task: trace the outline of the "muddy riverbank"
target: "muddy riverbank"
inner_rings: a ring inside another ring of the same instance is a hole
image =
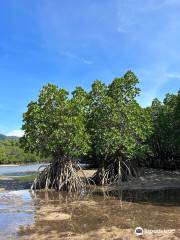
[[[19,236],[23,239],[70,239],[74,240],[83,239],[129,239],[137,239],[134,233],[136,227],[141,226],[145,232],[143,239],[168,239],[180,239],[180,209],[179,204],[180,198],[180,194],[173,190],[169,192],[163,192],[163,190],[149,193],[139,192],[139,196],[131,192],[114,192],[109,195],[102,191],[95,192],[88,196],[67,195],[66,193],[48,192],[37,192],[35,198],[38,203],[35,213],[35,220],[34,224],[22,227],[19,231]],[[175,197],[172,198],[166,198],[167,194]],[[153,231],[157,231],[158,229],[160,233],[153,233]],[[147,198],[143,197],[145,193]]]
[[[14,174],[16,175],[7,174],[0,177],[0,188],[2,188],[0,195],[0,239],[4,240],[13,239],[27,240],[36,239],[42,240],[47,239],[79,240],[84,239],[92,240],[99,239],[99,240],[106,239],[127,240],[138,239],[134,232],[136,227],[142,227],[144,231],[143,239],[151,240],[176,240],[180,239],[180,171],[173,172],[148,169],[143,169],[138,179],[132,179],[127,183],[123,183],[123,187],[119,188],[119,186],[115,185],[103,188],[98,187],[94,188],[92,192],[87,194],[84,192],[79,195],[70,195],[66,193],[53,191],[38,191],[35,193],[29,191],[33,175]],[[85,174],[89,177],[94,173],[94,170],[85,170]]]

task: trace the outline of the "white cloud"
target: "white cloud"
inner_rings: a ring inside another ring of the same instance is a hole
[[[180,73],[176,73],[172,72],[174,73],[165,73],[165,77],[169,79],[180,79]]]
[[[140,78],[144,84],[143,85],[141,88],[143,88],[140,97],[138,97],[140,104],[145,107],[151,105],[152,100],[157,97],[158,98],[164,97],[159,95],[161,93],[160,92],[167,83],[173,81],[171,80],[176,80],[180,81],[180,73],[176,72],[171,72],[169,69],[168,65],[160,65],[159,63],[158,67],[154,67],[144,70],[146,69],[141,70],[137,70],[138,74],[137,74]]]
[[[126,33],[130,31],[130,27],[133,27],[134,24],[135,26],[136,22],[131,22],[127,23],[123,22],[121,22],[118,24],[117,31],[120,33]]]
[[[168,6],[172,6],[179,5],[180,3],[180,1],[178,0],[164,0],[158,3],[157,2],[156,0],[154,3],[154,8],[158,8],[156,9],[161,8]]]
[[[70,52],[67,51],[63,53],[64,55],[68,57],[76,60],[84,63],[85,64],[92,64],[93,62],[89,60],[82,57],[76,55]]]
[[[13,136],[22,137],[24,135],[24,131],[22,130],[12,130],[11,132],[7,133],[7,136]]]
[[[180,0],[150,0],[145,2],[141,0],[134,1],[130,0],[122,0],[118,1],[117,14],[117,26],[116,30],[121,33],[131,33],[125,36],[130,50],[133,46],[134,52],[132,56],[136,56],[137,61],[133,64],[135,69],[134,70],[140,80],[141,95],[138,99],[143,106],[148,106],[155,97],[162,99],[164,94],[170,91],[169,87],[171,82],[180,82],[180,72],[178,71],[177,64],[180,60],[180,49],[179,45],[180,37],[180,17],[179,13],[180,5]]]
[[[132,10],[133,5],[131,4],[132,5],[124,4],[126,5],[120,4],[119,3],[117,14],[117,31],[120,33],[126,33],[133,29],[134,25],[136,25],[139,20],[137,17],[137,16]]]

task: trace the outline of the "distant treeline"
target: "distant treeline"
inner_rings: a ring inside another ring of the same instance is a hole
[[[176,94],[166,94],[165,98],[161,101],[156,98],[153,100],[151,106],[144,108],[139,106],[141,109],[137,115],[137,106],[133,109],[135,119],[132,118],[131,114],[128,115],[124,109],[122,114],[125,114],[127,118],[124,122],[124,129],[122,132],[126,135],[122,136],[122,141],[127,142],[127,148],[127,152],[124,151],[122,155],[124,158],[124,160],[131,160],[131,164],[134,166],[144,167],[157,168],[168,170],[173,170],[180,169],[180,91]],[[107,128],[111,125],[106,123],[106,117],[110,116],[110,111],[107,115],[101,122],[100,118],[98,124],[98,118],[105,107],[96,102],[96,114],[94,114],[98,117],[94,119],[94,124],[99,126],[99,130],[95,125],[99,143],[102,140],[105,128],[104,125],[107,124]],[[89,161],[95,165],[99,164],[96,159],[98,159],[103,162],[106,155],[96,154],[94,150],[91,155],[85,156],[85,161]],[[135,131],[130,126],[126,133],[125,131],[126,125],[130,124],[134,125]],[[105,140],[112,147],[111,143],[114,139],[115,135],[112,134],[110,141]],[[128,149],[131,144],[135,146],[132,152]],[[131,137],[134,138],[135,142],[132,141]],[[144,134],[145,138],[141,138]],[[99,150],[101,147],[99,144]],[[121,119],[124,117],[120,117]],[[100,132],[102,135],[101,137]],[[127,106],[128,109],[128,103]]]
[[[12,140],[16,140],[20,137],[14,136],[7,136],[3,134],[0,133],[0,141],[3,140],[9,140],[7,139]]]
[[[139,165],[144,165],[156,168],[170,169],[174,170],[175,169],[180,168],[180,91],[176,94],[167,94],[162,102],[157,99],[153,100],[151,107],[147,108],[150,115],[151,120],[152,130],[147,140],[147,147],[144,153],[144,157],[140,158]]]
[[[41,162],[39,161],[42,160],[37,154],[33,153],[25,153],[21,147],[20,149],[19,143],[19,139],[17,138],[2,138],[5,140],[0,140],[0,164],[19,163],[37,162]]]

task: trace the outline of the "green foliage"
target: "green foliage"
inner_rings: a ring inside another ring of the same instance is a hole
[[[0,134],[0,141],[3,140],[7,139],[7,136],[6,136],[2,134]]]
[[[23,129],[25,133],[21,140],[21,146],[27,151],[35,152],[44,156],[50,156],[57,160],[63,157],[86,159],[93,158],[98,166],[106,161],[113,161],[118,158],[125,159],[140,159],[151,166],[164,165],[169,166],[177,163],[174,159],[179,159],[180,153],[180,92],[176,95],[167,94],[163,102],[156,99],[152,102],[152,106],[145,109],[140,106],[135,98],[140,94],[140,90],[137,86],[138,80],[132,71],[128,71],[123,77],[114,79],[108,86],[97,79],[93,84],[91,91],[87,93],[80,87],[76,88],[70,96],[67,91],[51,84],[43,87],[37,101],[29,103],[27,112],[24,115],[24,120]],[[151,159],[157,159],[152,164]]]
[[[51,84],[49,84],[41,90],[38,100],[35,102],[31,102],[28,106],[28,111],[24,115],[24,122],[23,129],[25,132],[24,136],[21,139],[21,144],[25,149],[27,151],[34,151],[42,155],[46,156],[50,156],[56,159],[66,156],[67,157],[78,157],[84,155],[88,152],[89,148],[89,136],[85,128],[85,124],[86,116],[85,111],[87,98],[86,93],[82,88],[76,88],[72,94],[72,98],[68,98],[68,93],[65,89],[61,89]]]
[[[40,161],[40,159],[37,155],[30,153],[26,153],[20,148],[19,141],[18,139],[6,139],[8,140],[0,141],[0,164],[18,163],[24,162],[23,163],[27,162],[31,162]]]
[[[157,99],[153,99],[152,105],[149,109],[152,121],[153,130],[152,134],[149,139],[149,142],[151,151],[151,155],[153,159],[152,166],[156,167],[160,167],[170,169],[175,169],[178,165],[180,166],[179,160],[180,156],[180,91],[177,95],[169,94],[168,93],[162,103]]]
[[[106,159],[119,157],[123,157],[125,159],[132,158],[139,152],[151,130],[150,120],[146,111],[141,108],[135,99],[135,98],[139,93],[139,88],[136,87],[138,80],[134,74],[130,70],[121,78],[117,78],[113,80],[111,84],[107,86],[103,84],[99,81],[94,82],[90,95],[89,115],[88,122],[88,127],[91,137],[93,151],[96,156],[101,156]]]
[[[11,140],[15,140],[16,139],[17,141],[18,137],[14,136],[7,136],[3,134],[0,134],[0,141],[3,140],[9,140],[7,139]]]
[[[111,154],[110,149],[112,145],[111,142],[111,136],[110,136],[113,131],[113,129],[112,128],[109,132],[111,120],[111,114],[109,114],[111,111],[112,104],[112,100],[107,95],[107,86],[99,81],[98,80],[93,83],[91,93],[90,91],[89,98],[89,105],[87,122],[88,130],[90,133],[92,145],[92,150],[93,154],[97,156],[100,155]],[[107,139],[107,141],[106,142],[103,140]]]

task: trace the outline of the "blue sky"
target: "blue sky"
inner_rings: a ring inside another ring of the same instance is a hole
[[[141,96],[138,100],[142,106],[148,106],[155,97],[162,99],[167,92],[176,93],[180,88],[180,0],[70,0],[0,0],[0,133],[19,135],[22,122],[22,115],[29,101],[37,98],[40,88],[49,82],[72,91],[75,86],[80,85],[89,90],[93,80],[98,79],[108,83],[114,78],[122,75],[130,68],[140,79]]]

